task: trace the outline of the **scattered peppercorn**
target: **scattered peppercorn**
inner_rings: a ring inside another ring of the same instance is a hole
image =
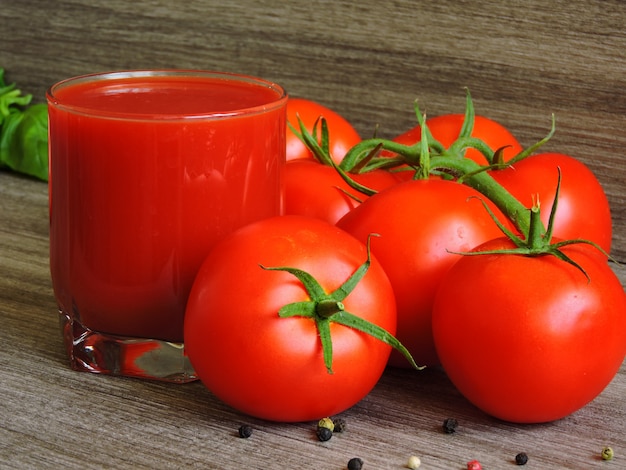
[[[407,464],[407,468],[414,470],[418,469],[421,465],[421,461],[419,457],[415,456],[411,456],[408,461]]]
[[[248,425],[241,425],[239,428],[238,432],[240,437],[243,438],[248,438],[252,435],[253,431],[252,427]]]
[[[359,458],[351,458],[348,463],[347,465],[347,469],[350,470],[361,470],[363,466],[363,460]]]
[[[528,457],[526,453],[520,452],[522,453],[518,453],[515,457],[515,463],[518,465],[525,465],[528,461]]]
[[[482,470],[482,467],[479,461],[477,460],[473,460],[467,463],[467,470]]]
[[[327,417],[326,418],[322,418],[318,423],[318,428],[323,427],[328,428],[331,432],[334,431],[335,425],[332,419]]]
[[[337,418],[333,420],[334,426],[334,432],[336,432],[340,433],[345,431],[346,429],[346,423],[344,419],[340,418]]]
[[[333,434],[333,431],[325,427],[318,427],[316,433],[319,440],[319,441],[324,442],[330,440]]]
[[[612,448],[607,446],[602,449],[601,456],[603,460],[612,460],[614,456],[614,452]]]
[[[452,434],[455,433],[458,426],[458,423],[456,419],[452,418],[446,418],[443,423],[443,429],[444,433],[448,434]]]

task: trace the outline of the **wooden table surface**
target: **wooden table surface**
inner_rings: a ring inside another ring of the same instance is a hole
[[[240,0],[235,2],[147,0],[94,2],[90,0],[22,0],[2,2],[0,9],[0,66],[6,70],[5,78],[42,103],[46,88],[56,81],[78,74],[129,68],[199,68],[245,73],[279,82],[293,95],[314,99],[342,113],[367,138],[379,124],[378,134],[389,138],[415,124],[411,103],[417,98],[429,116],[460,111],[464,103],[464,87],[470,88],[478,111],[507,125],[525,146],[546,135],[552,112],[557,116],[557,133],[545,149],[571,154],[589,164],[604,186],[612,207],[614,226],[612,255],[626,264],[626,72],[626,3],[622,0],[438,0],[400,0],[386,3],[375,0]],[[48,270],[47,184],[0,171],[0,468],[33,469],[79,468],[344,469],[350,457],[362,457],[366,469],[402,469],[411,455],[419,455],[425,469],[464,469],[468,460],[479,459],[487,470],[512,468],[514,455],[522,451],[531,457],[527,469],[626,468],[626,365],[599,398],[572,416],[555,423],[527,426],[502,423],[480,413],[458,394],[440,370],[417,372],[389,370],[369,397],[344,414],[350,430],[324,443],[316,441],[314,423],[274,424],[247,418],[218,402],[199,383],[172,385],[74,372],[69,369],[61,341]],[[449,416],[461,422],[458,434],[444,435],[440,425]],[[611,444],[617,456],[611,463],[599,460],[602,446]],[[236,437],[241,423],[250,423],[255,431],[250,440]],[[624,285],[626,267],[615,267]]]
[[[402,469],[411,455],[420,456],[424,469],[463,469],[468,460],[479,459],[485,469],[511,468],[517,452],[527,452],[531,469],[596,468],[626,468],[626,363],[602,395],[580,411],[558,422],[538,425],[516,425],[497,421],[481,413],[461,397],[440,370],[408,371],[388,370],[378,385],[363,401],[341,415],[347,422],[347,431],[322,444],[315,436],[315,423],[277,424],[249,418],[219,403],[199,382],[183,385],[152,382],[71,371],[67,364],[50,284],[48,260],[47,184],[0,171],[0,409],[0,468],[31,469],[143,468],[262,469],[284,468],[342,470],[351,457],[362,457],[367,469]],[[458,433],[449,436],[442,432],[443,419],[454,416],[459,422]],[[604,445],[612,446],[617,456],[613,462],[602,462],[599,456]],[[246,422],[255,428],[251,439],[238,438],[237,428]],[[626,282],[626,266],[616,268],[622,282]]]

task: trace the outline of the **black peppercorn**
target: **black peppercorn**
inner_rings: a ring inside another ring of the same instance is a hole
[[[341,418],[338,418],[333,420],[334,424],[334,432],[344,432],[346,429],[346,424],[345,420]]]
[[[363,460],[359,458],[353,458],[349,460],[347,467],[348,470],[361,470],[363,466]]]
[[[448,434],[452,434],[455,433],[458,426],[458,423],[456,419],[452,418],[446,418],[443,423],[443,429],[444,433]]]
[[[515,463],[518,465],[525,465],[528,461],[528,457],[526,453],[520,452],[522,453],[518,453],[515,457]]]
[[[253,431],[252,427],[248,425],[241,425],[239,428],[238,432],[240,437],[243,438],[248,438],[252,435]]]
[[[331,439],[333,432],[329,428],[325,427],[318,427],[316,433],[319,440],[323,442]]]

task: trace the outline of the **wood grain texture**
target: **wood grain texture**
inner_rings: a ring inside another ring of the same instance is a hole
[[[281,83],[292,95],[316,99],[345,115],[366,138],[379,125],[379,135],[390,137],[414,125],[412,102],[417,98],[429,116],[463,110],[465,86],[471,90],[477,111],[503,122],[527,145],[543,137],[549,129],[551,112],[557,115],[557,133],[546,148],[574,155],[590,165],[608,192],[614,216],[614,257],[626,262],[626,132],[626,2],[619,0],[484,1],[454,0],[424,1],[256,1],[220,2],[208,0],[173,2],[154,0],[92,2],[85,0],[24,0],[2,2],[0,9],[0,67],[6,68],[6,78],[42,102],[48,85],[74,75],[115,69],[163,67],[217,69],[260,76]],[[515,454],[523,450],[531,457],[530,469],[607,468],[598,455],[603,445],[611,444],[618,455],[611,468],[626,466],[626,365],[602,395],[578,413],[556,423],[520,427],[487,418],[462,399],[440,371],[411,372],[389,371],[368,398],[344,414],[350,431],[325,443],[316,442],[313,423],[274,424],[247,418],[221,404],[198,383],[179,386],[78,373],[68,370],[58,328],[48,269],[47,185],[0,171],[0,468],[71,468],[342,469],[353,456],[362,457],[368,469],[401,469],[412,454],[421,456],[424,469],[463,469],[467,461],[476,458],[487,468],[512,468]],[[442,420],[451,415],[461,422],[460,432],[451,437],[439,432]],[[238,439],[235,432],[242,422],[250,422],[256,430],[251,440]],[[616,267],[622,283],[626,283],[626,267]]]
[[[481,1],[456,0],[375,2],[346,0],[278,2],[273,0],[225,2],[193,0],[183,4],[154,0],[91,2],[84,0],[25,0],[4,3],[0,15],[0,65],[7,70],[7,76],[42,101],[47,87],[58,80],[79,74],[115,69],[167,67],[217,69],[256,75],[279,82],[293,95],[316,99],[345,115],[365,137],[372,135],[377,124],[381,136],[391,137],[415,124],[412,102],[418,98],[429,115],[463,111],[465,86],[471,90],[478,111],[507,125],[525,146],[532,144],[548,133],[552,112],[557,117],[557,133],[545,149],[571,154],[591,165],[609,195],[614,221],[614,257],[626,261],[625,157],[626,141],[626,3],[621,0]]]
[[[315,438],[315,423],[279,424],[252,419],[234,411],[215,399],[200,383],[175,385],[75,372],[69,369],[63,348],[48,274],[47,186],[43,183],[0,172],[0,388],[0,469],[174,469],[193,468],[226,470],[242,468],[273,469],[342,470],[352,456],[364,459],[367,469],[403,469],[410,455],[419,455],[425,469],[462,470],[468,460],[479,459],[487,470],[513,467],[515,454],[524,451],[531,457],[530,469],[621,468],[626,460],[626,364],[599,397],[581,410],[558,422],[538,425],[513,425],[487,417],[463,399],[440,370],[410,371],[388,370],[373,391],[359,404],[342,414],[349,430],[322,444]],[[457,434],[445,435],[440,427],[446,417],[455,417],[460,424]],[[600,460],[599,453],[606,444],[613,446],[617,458],[609,464]],[[238,438],[237,428],[246,422],[255,428],[251,439]],[[626,267],[617,270],[623,285],[626,281]]]

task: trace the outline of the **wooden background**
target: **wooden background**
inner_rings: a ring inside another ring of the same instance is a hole
[[[614,257],[626,262],[626,158],[623,153],[626,148],[626,3],[621,0],[481,1],[458,0],[377,2],[372,0],[296,1],[251,0],[227,2],[212,0],[169,1],[147,0],[94,2],[86,0],[4,0],[0,9],[0,67],[6,68],[8,78],[42,102],[46,88],[54,82],[73,75],[114,69],[163,67],[216,69],[255,75],[278,82],[292,94],[317,100],[345,115],[365,137],[371,136],[377,124],[380,136],[391,137],[416,124],[412,104],[417,98],[429,116],[464,110],[464,87],[470,87],[478,113],[485,114],[507,125],[525,146],[542,138],[549,130],[551,112],[557,116],[557,133],[547,148],[579,157],[591,166],[609,194],[614,220]]]

